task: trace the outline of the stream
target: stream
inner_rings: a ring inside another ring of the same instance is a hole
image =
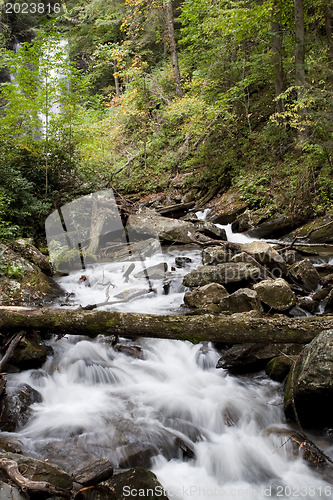
[[[148,467],[156,474],[170,500],[203,499],[212,500],[281,498],[285,499],[299,497],[311,499],[333,498],[333,487],[300,456],[295,456],[291,442],[284,436],[266,432],[268,428],[288,429],[283,412],[283,385],[272,381],[262,372],[246,376],[232,376],[225,370],[215,368],[221,354],[210,343],[194,345],[185,341],[139,339],[135,342],[120,338],[120,347],[101,335],[93,340],[84,337],[66,336],[48,341],[54,352],[40,370],[30,370],[8,376],[8,390],[26,382],[41,394],[42,400],[32,405],[32,414],[27,424],[13,436],[20,442],[24,454],[50,460],[70,472],[85,460],[103,456],[110,458],[116,468],[128,468],[138,464]],[[181,283],[182,276],[201,264],[201,251],[190,247],[171,246],[162,254],[156,254],[146,259],[145,266],[167,265],[166,280],[152,279],[152,290],[147,289],[147,284],[140,274],[140,262],[135,262],[135,270],[125,277],[128,264],[103,263],[88,267],[82,280],[82,270],[57,279],[68,295],[62,307],[75,307],[108,301],[101,309],[158,314],[180,314],[186,311],[181,306],[185,289]],[[234,235],[227,226],[228,239],[237,242],[252,241],[245,235]],[[332,455],[333,445],[323,439],[318,444]],[[177,257],[184,266],[176,265]]]

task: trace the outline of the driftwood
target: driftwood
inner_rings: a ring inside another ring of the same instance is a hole
[[[45,481],[33,481],[28,479],[21,474],[19,470],[18,465],[15,461],[5,458],[0,458],[0,469],[6,472],[9,478],[24,491],[28,490],[35,491],[46,492],[50,494],[68,498],[72,497],[72,492],[68,490],[61,489],[56,487],[50,483]]]
[[[333,317],[328,316],[318,317],[292,318],[278,314],[270,316],[253,313],[239,313],[231,315],[183,315],[179,316],[113,312],[103,311],[84,311],[80,309],[9,307],[0,306],[0,332],[14,332],[22,330],[39,330],[43,336],[44,333],[86,335],[92,337],[102,334],[107,336],[116,335],[130,338],[143,337],[160,338],[180,340],[188,340],[194,342],[208,341],[226,343],[298,343],[303,344],[309,342],[322,331],[333,327]]]
[[[113,474],[113,468],[112,464],[109,459],[103,457],[82,465],[79,469],[75,470],[72,474],[74,481],[81,484],[85,486],[90,486],[98,484],[111,478]]]

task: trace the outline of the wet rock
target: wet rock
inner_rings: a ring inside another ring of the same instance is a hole
[[[237,374],[254,372],[263,369],[269,361],[282,353],[288,355],[293,355],[297,354],[301,351],[302,347],[297,344],[258,344],[248,343],[246,344],[234,345],[225,352],[223,356],[219,359],[216,367],[227,369],[231,372]]]
[[[161,242],[178,243],[186,244],[191,243],[197,239],[197,235],[198,229],[194,223],[176,219],[172,219],[159,216],[156,212],[147,210],[139,214],[130,215],[128,219],[127,226],[130,235],[148,236],[158,238]]]
[[[41,402],[42,400],[40,393],[27,384],[22,384],[14,391],[7,391],[7,394],[3,397],[2,401],[0,417],[0,427],[2,431],[14,432],[20,429],[28,420],[31,414],[30,406],[36,402]]]
[[[15,461],[18,465],[20,471],[27,479],[34,481],[47,481],[57,488],[71,490],[73,485],[72,477],[55,465],[48,462],[39,460],[18,454],[10,453],[0,453],[0,458],[3,458]]]
[[[144,359],[143,349],[139,346],[128,344],[121,344],[117,343],[113,346],[115,350],[135,359]]]
[[[165,495],[163,487],[159,482],[155,474],[150,471],[140,467],[136,467],[125,472],[115,475],[108,483],[116,495],[117,500],[124,500],[128,498],[139,497],[145,497],[151,500],[160,500],[158,499],[168,500],[168,497]]]
[[[152,458],[160,453],[157,448],[152,447],[138,450],[134,447],[129,445],[126,449],[126,458],[125,458],[119,462],[119,468],[125,469],[135,467],[139,467],[150,468],[152,465]]]
[[[33,332],[28,334],[20,340],[19,344],[16,347],[10,360],[11,365],[13,365],[23,370],[26,369],[36,368],[40,368],[44,363],[48,355],[52,354],[53,351],[51,347],[44,344],[40,336],[37,332]]]
[[[151,266],[135,274],[135,278],[140,279],[148,279],[146,278],[153,279],[162,280],[165,278],[165,274],[168,268],[168,264],[164,262],[153,266]]]
[[[318,290],[313,294],[311,296],[312,299],[318,303],[325,300],[326,298],[329,294],[332,288],[331,286],[324,286]]]
[[[142,236],[141,241],[131,241],[129,246],[127,243],[122,245],[111,245],[101,251],[100,258],[105,259],[112,259],[112,261],[116,261],[123,262],[137,260],[139,261],[143,258],[145,258],[155,254],[161,251],[160,241],[156,238],[148,238],[144,240]],[[64,262],[67,263],[67,261],[64,257]]]
[[[251,255],[258,263],[265,266],[271,270],[275,276],[281,277],[281,273],[286,275],[287,271],[287,267],[286,263],[279,253],[270,245],[268,243],[261,241],[254,241],[256,242],[247,243],[242,245],[242,250],[247,253]]]
[[[224,228],[217,227],[216,225],[210,222],[202,220],[197,220],[199,221],[194,222],[195,227],[197,231],[212,239],[220,239],[224,241],[227,241],[226,233]]]
[[[331,290],[328,294],[325,300],[324,314],[325,313],[333,313],[333,290]]]
[[[200,287],[192,291],[186,292],[184,296],[184,302],[188,307],[193,308],[200,308],[205,306],[209,304],[219,304],[222,299],[228,295],[229,295],[227,291],[224,286],[217,283],[211,283]]]
[[[326,216],[314,220],[304,225],[296,230],[297,235],[301,237],[307,236],[307,240],[311,243],[333,243],[333,222],[331,218]],[[295,235],[295,232],[291,232],[289,236],[292,240]]]
[[[294,419],[292,400],[293,395],[298,416],[303,425],[313,427],[333,426],[333,414],[328,408],[328,402],[333,398],[333,386],[332,382],[333,374],[333,330],[326,330],[321,333],[305,347],[302,353],[298,358],[294,369],[289,374],[285,390],[285,397],[284,408],[286,416],[291,419]]]
[[[260,279],[266,279],[270,278],[274,279],[274,277],[272,273],[265,267],[259,263],[256,259],[249,254],[245,252],[241,252],[237,254],[231,259],[231,262],[246,262],[256,267],[260,270]]]
[[[295,304],[296,300],[296,295],[291,289],[287,282],[281,278],[274,280],[266,280],[252,286],[257,293],[260,300],[271,308],[278,311],[286,311],[290,309]]]
[[[312,263],[309,259],[305,259],[295,264],[290,268],[290,272],[294,279],[302,285],[305,290],[309,291],[315,291],[321,282],[321,279],[318,273]]]
[[[105,485],[100,485],[92,487],[86,488],[81,489],[75,496],[75,500],[118,500],[118,498],[115,494],[112,489]],[[60,497],[59,500],[63,500]]]
[[[111,478],[113,474],[113,466],[109,459],[102,457],[102,458],[83,464],[77,469],[72,473],[73,480],[85,486],[90,486],[98,484]]]
[[[21,454],[22,452],[21,445],[16,441],[10,437],[8,436],[0,436],[0,452],[9,452]],[[1,429],[1,425],[0,423],[0,427]],[[1,499],[1,494],[0,497]]]
[[[189,266],[192,262],[192,259],[188,257],[184,257],[180,256],[182,257],[176,257],[175,259],[175,263],[176,267],[180,268],[184,268]]]
[[[283,356],[278,356],[270,360],[266,366],[265,369],[267,376],[273,380],[278,382],[282,382],[287,376],[292,366],[293,362],[297,358],[294,356],[289,356],[281,355]]]
[[[1,500],[27,500],[27,498],[24,493],[21,493],[20,490],[0,480],[0,496]]]
[[[254,228],[263,221],[267,219],[265,212],[259,210],[255,212],[249,211],[251,210],[247,210],[239,216],[232,224],[232,232],[244,232]]]
[[[246,202],[241,198],[241,193],[237,192],[229,192],[214,200],[214,205],[211,211],[210,216],[211,220],[215,223],[224,225],[233,222],[237,216],[246,210],[247,206]]]
[[[220,246],[215,246],[211,247],[208,247],[203,250],[202,255],[202,261],[204,265],[215,265],[230,262],[233,256],[233,252],[230,250]]]
[[[287,264],[288,265],[292,265],[299,261],[303,260],[303,256],[298,252],[294,250],[288,250],[282,253],[284,259]]]
[[[260,271],[255,267],[247,263],[243,263],[231,263],[219,264],[215,266],[202,266],[184,276],[183,281],[184,286],[193,287],[204,285],[215,282],[216,283],[223,284],[247,281],[253,281],[258,279]]]
[[[291,231],[295,228],[299,226],[304,220],[304,218],[292,216],[288,216],[274,215],[267,220],[261,223],[256,227],[248,231],[249,236],[253,237],[264,238],[278,238],[286,234]]]
[[[31,239],[25,239],[21,238],[23,239],[18,239],[10,243],[10,247],[18,254],[25,259],[34,264],[43,272],[48,275],[52,275],[52,270],[49,261],[46,256],[41,253],[33,244]]]
[[[221,312],[235,313],[242,312],[247,312],[253,310],[260,312],[264,311],[263,310],[256,291],[255,290],[244,288],[246,289],[240,289],[222,299],[219,304]]]
[[[316,301],[311,298],[311,297],[300,297],[297,301],[297,306],[311,313],[312,314],[315,312],[319,304],[319,301]]]

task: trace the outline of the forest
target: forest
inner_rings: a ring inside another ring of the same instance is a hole
[[[42,1],[36,13],[29,3],[18,0],[14,3],[1,2],[0,39],[0,144],[0,238],[4,240],[25,236],[41,237],[47,214],[68,201],[96,190],[111,187],[120,195],[143,199],[149,193],[167,193],[169,203],[210,201],[217,193],[236,192],[249,209],[269,214],[301,215],[305,220],[330,213],[333,197],[333,69],[332,6],[330,0],[99,0]],[[174,185],[181,186],[181,194],[171,192]]]

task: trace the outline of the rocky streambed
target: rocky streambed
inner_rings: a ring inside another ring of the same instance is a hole
[[[250,241],[244,244],[227,242],[224,230],[192,215],[185,220],[167,219],[152,211],[129,216],[128,225],[148,238],[156,237],[169,249],[181,244],[191,246],[172,257],[173,261],[165,259],[146,267],[146,272],[134,278],[142,281],[143,297],[139,296],[141,313],[144,302],[152,297],[167,297],[170,291],[177,295],[176,303],[183,318],[202,317],[202,324],[219,325],[219,319],[228,318],[231,325],[234,317],[255,318],[257,326],[266,319],[273,321],[277,314],[286,318],[330,317],[333,303],[333,277],[329,262],[305,248],[291,247],[288,243],[274,246],[264,241]],[[194,429],[193,415],[182,431],[175,432],[174,421],[183,411],[169,408],[160,411],[170,421],[164,427],[169,428],[172,417],[172,443],[163,452],[155,437],[148,447],[134,448],[135,452],[123,454],[122,458],[111,453],[101,462],[98,450],[87,454],[90,463],[81,468],[84,453],[75,455],[72,462],[69,458],[66,473],[47,461],[47,446],[30,447],[22,441],[22,429],[35,435],[29,426],[45,403],[46,393],[36,381],[52,358],[52,350],[58,349],[54,340],[45,338],[42,329],[28,327],[24,333],[18,324],[17,329],[21,336],[2,370],[9,373],[1,379],[1,453],[0,458],[2,498],[57,498],[63,496],[75,498],[124,498],[124,486],[133,490],[151,488],[159,498],[162,487],[150,469],[159,471],[158,477],[164,480],[167,466],[161,463],[158,469],[152,457],[161,455],[171,460],[202,460],[199,442],[191,433]],[[308,429],[320,429],[320,436],[324,437],[324,449],[331,450],[330,435],[333,425],[331,413],[326,408],[332,394],[333,350],[333,330],[326,328],[305,345],[299,340],[280,343],[256,341],[256,330],[250,327],[253,341],[220,342],[211,347],[205,342],[194,355],[203,363],[200,369],[243,378],[251,386],[252,377],[264,370],[278,391],[284,390],[284,401],[279,404],[291,426],[266,426],[266,435],[273,439],[291,444],[288,454],[301,455],[326,487],[332,480],[330,459],[313,441],[294,425],[298,423]],[[48,296],[52,302],[58,296],[57,305],[63,304],[66,309],[87,305],[79,303],[79,289],[92,290],[92,283],[87,287],[80,273],[75,277],[77,287],[71,296],[51,278],[47,261],[29,242],[21,241],[10,247],[1,246],[2,302],[3,306],[43,304]],[[148,356],[147,346],[135,341],[120,339],[116,335],[109,340],[113,353],[119,353],[135,366]],[[87,303],[95,309],[124,310],[139,297],[125,295],[131,280],[129,264],[120,270],[127,287],[117,299],[108,293],[106,304],[91,300]],[[245,408],[232,409],[233,405],[227,404],[223,407],[221,425],[227,428],[243,428],[240,423]],[[90,349],[81,351],[87,369],[95,364],[104,369],[112,366],[112,359],[103,352],[98,362]],[[58,456],[62,456],[61,445],[68,446],[68,439],[56,433],[49,443],[59,442]],[[12,341],[2,323],[3,358]],[[108,259],[117,252],[119,261],[123,263],[124,256],[119,245],[114,250],[108,245]],[[28,481],[42,481],[50,483],[43,492]],[[84,420],[72,435],[88,432]],[[58,369],[54,364],[48,376],[61,370],[61,356],[58,352]],[[28,483],[20,483],[15,464]],[[30,453],[35,459],[22,454],[22,444]],[[49,451],[53,461],[57,463],[57,453]],[[66,458],[58,462],[66,471]],[[77,348],[83,343],[79,336],[75,341]],[[80,363],[77,353],[70,363]],[[257,473],[252,471],[254,481],[260,483]],[[147,291],[147,274],[152,286]],[[318,491],[308,497],[320,498]],[[21,376],[28,369],[29,377]],[[266,422],[275,422],[271,415]],[[59,417],[65,429],[67,423]],[[172,498],[186,498],[179,496],[168,495]],[[206,377],[204,370],[199,377]],[[191,249],[196,248],[194,258]],[[106,249],[100,251],[106,257]]]

